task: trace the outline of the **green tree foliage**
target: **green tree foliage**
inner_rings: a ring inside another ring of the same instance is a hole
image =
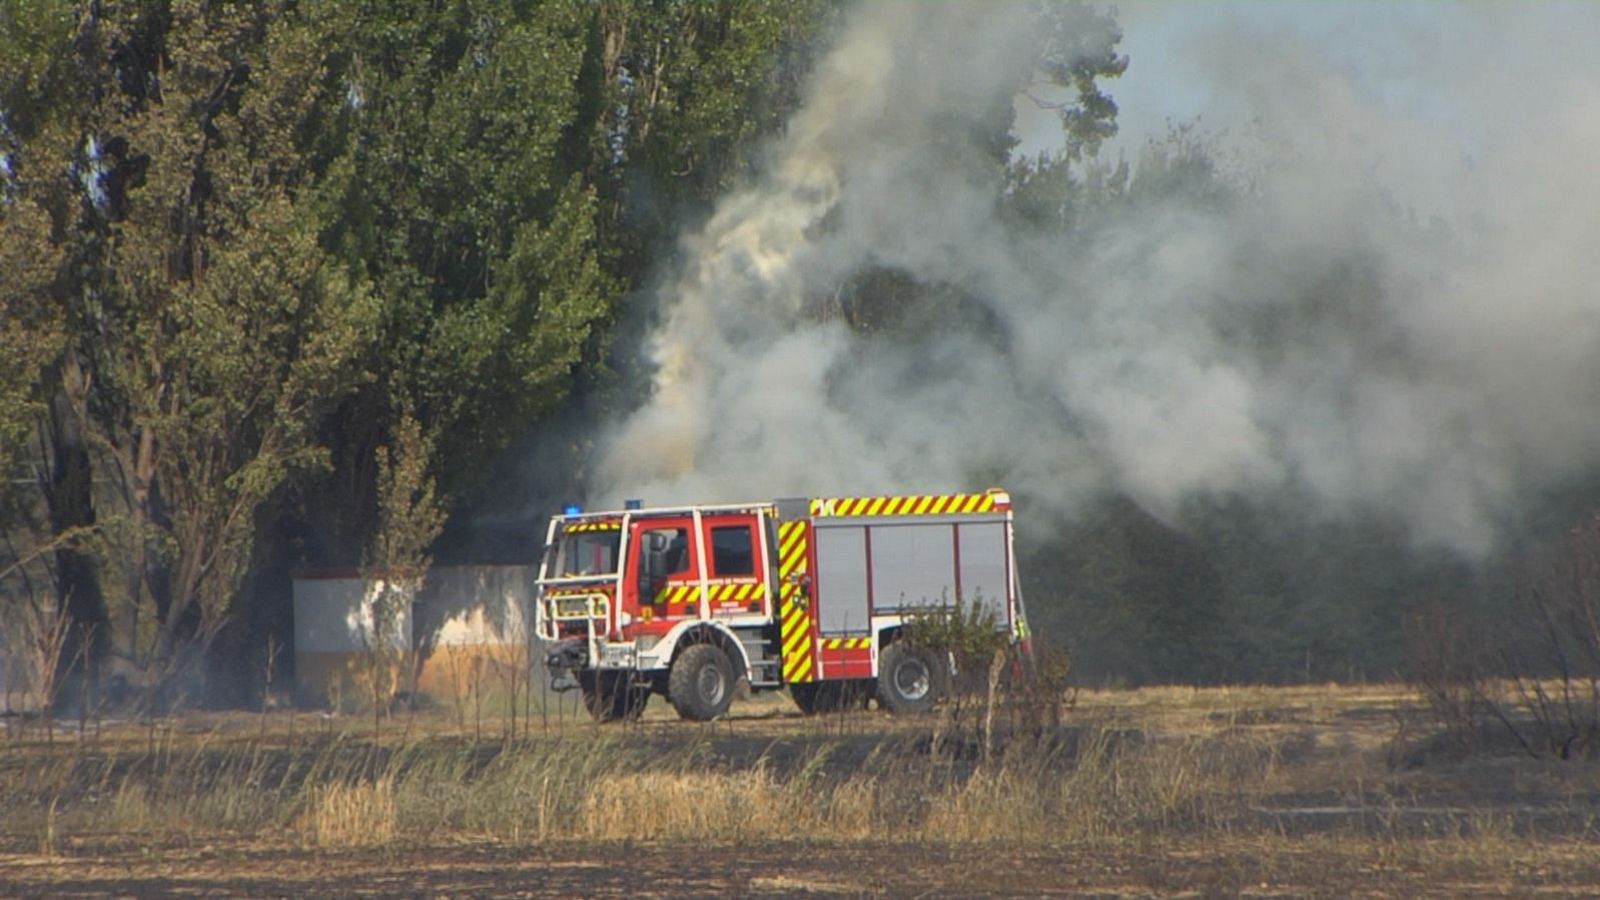
[[[835,4],[826,0],[731,2],[724,0],[655,0],[643,3],[601,2],[597,25],[599,92],[603,110],[593,134],[597,184],[606,203],[606,226],[619,229],[615,239],[622,273],[639,276],[651,252],[676,237],[685,217],[704,214],[718,196],[753,169],[752,145],[777,131],[796,106],[815,40],[830,24]]]
[[[92,205],[85,203],[82,178],[87,166],[84,122],[93,96],[76,36],[80,28],[79,12],[64,4],[7,2],[0,6],[4,48],[0,56],[0,293],[4,304],[0,341],[4,345],[6,401],[0,411],[0,476],[5,479],[0,513],[14,577],[4,584],[7,602],[37,602],[43,590],[70,607],[74,624],[65,658],[78,658],[82,640],[94,634],[103,650],[105,611],[92,561],[75,546],[95,521],[90,496],[92,478],[84,427],[88,380],[76,354],[65,352],[71,309],[64,299],[76,293],[93,270],[96,236]],[[20,582],[21,599],[10,590]]]
[[[805,5],[700,3],[373,3],[343,5],[331,14],[328,40],[336,55],[316,143],[330,173],[323,187],[324,243],[383,298],[380,336],[369,362],[376,379],[348,401],[327,435],[340,463],[310,518],[337,523],[325,537],[329,559],[359,554],[377,519],[374,449],[387,441],[402,409],[413,410],[435,453],[443,503],[475,487],[488,463],[510,438],[559,407],[572,387],[575,367],[599,362],[623,292],[643,275],[640,248],[675,232],[668,224],[686,202],[704,202],[731,178],[740,155],[775,113],[767,104],[785,82],[775,62],[805,29]]]
[[[370,3],[338,7],[327,40],[337,55],[318,140],[330,172],[322,191],[322,239],[358,277],[369,279],[383,302],[378,337],[368,361],[376,379],[347,403],[329,439],[340,457],[331,514],[347,517],[338,539],[345,556],[360,554],[377,512],[374,456],[404,409],[411,409],[441,453],[453,460],[481,462],[515,428],[561,398],[558,389],[595,324],[605,315],[616,288],[600,269],[594,237],[594,195],[558,156],[576,107],[574,74],[581,59],[586,27],[577,5]]]
[[[39,375],[82,437],[104,487],[94,493],[92,554],[121,652],[139,670],[164,679],[182,666],[188,649],[212,636],[229,615],[252,548],[256,510],[296,471],[324,464],[325,453],[311,438],[320,415],[358,379],[358,358],[377,313],[371,294],[323,254],[309,188],[315,176],[298,148],[299,136],[319,91],[315,24],[276,4],[209,5],[199,3],[99,4],[84,8],[51,54],[72,61],[59,107],[34,111],[34,126],[20,136],[16,208],[45,210],[55,219],[46,230],[35,212],[31,244],[56,251],[50,298],[67,324],[67,346]],[[83,498],[50,495],[53,504],[81,503]]]
[[[0,461],[9,477],[29,458],[43,487],[5,508],[7,535],[71,536],[50,573],[83,633],[101,637],[92,659],[112,650],[159,679],[257,595],[239,588],[265,515],[310,523],[301,561],[398,567],[425,561],[447,504],[480,481],[488,461],[511,437],[560,407],[580,366],[596,370],[621,297],[644,273],[643,248],[669,239],[680,213],[720,191],[792,101],[807,40],[820,18],[817,4],[513,2],[509,0],[378,3],[164,0],[63,4],[8,1],[0,9],[1,362]],[[302,485],[300,509],[283,503],[284,487]]]

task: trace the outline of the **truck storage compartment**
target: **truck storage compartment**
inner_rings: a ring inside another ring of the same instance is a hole
[[[1009,596],[1006,521],[998,516],[991,520],[938,521],[896,520],[866,522],[859,520],[817,520],[815,539],[817,559],[816,609],[822,634],[835,634],[868,629],[871,615],[893,614],[927,606],[953,603],[958,596],[967,604],[977,603],[993,613],[998,624],[1008,622]]]

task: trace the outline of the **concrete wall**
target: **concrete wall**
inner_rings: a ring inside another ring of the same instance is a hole
[[[354,698],[359,688],[357,678],[369,647],[377,646],[372,615],[374,602],[384,585],[382,580],[368,581],[351,572],[334,573],[310,573],[293,579],[294,649],[297,699],[304,703],[335,703],[345,697]],[[395,630],[388,638],[389,647],[404,652],[413,645],[412,610],[409,605],[402,607]]]
[[[495,690],[514,674],[525,677],[531,659],[533,572],[530,566],[494,567],[441,567],[432,571],[417,604],[419,649],[424,653],[418,677],[418,690],[441,699],[466,694],[476,683],[479,690]]]
[[[530,660],[532,569],[524,566],[486,567],[441,567],[430,570],[413,604],[404,611],[391,645],[399,651],[417,650],[417,689],[443,700],[477,685],[490,690],[512,672],[525,672]],[[363,666],[373,642],[372,603],[382,586],[382,580],[369,581],[353,571],[310,573],[294,578],[296,699],[305,704],[331,704],[335,699],[359,701],[366,690]]]

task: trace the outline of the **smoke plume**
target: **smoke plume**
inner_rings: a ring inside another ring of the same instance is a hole
[[[1225,20],[1195,38],[1185,57],[1232,128],[1156,146],[1134,160],[1133,186],[1117,204],[1080,210],[1074,229],[1028,228],[1003,215],[1005,181],[976,124],[1015,99],[1017,62],[1039,51],[1031,4],[863,4],[815,68],[805,104],[767,154],[759,180],[725,197],[705,226],[684,238],[681,267],[662,280],[659,324],[647,345],[655,374],[651,399],[609,434],[598,490],[607,500],[639,495],[652,504],[816,494],[977,489],[1001,483],[1037,508],[1068,516],[1095,497],[1123,493],[1157,516],[1173,518],[1190,498],[1270,493],[1303,497],[1326,515],[1385,513],[1405,523],[1420,542],[1476,551],[1489,547],[1532,497],[1593,475],[1600,458],[1600,160],[1600,61],[1564,28],[1484,6],[1444,7],[1438,15],[1480,17],[1466,41],[1400,46],[1380,70],[1290,32]],[[865,272],[889,272],[928,291],[960,298],[886,334],[848,326],[837,298]],[[1158,172],[1183,176],[1183,160],[1208,164],[1229,193],[1160,188]]]

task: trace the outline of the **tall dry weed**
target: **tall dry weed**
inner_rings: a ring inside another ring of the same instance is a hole
[[[397,833],[396,801],[393,781],[387,777],[372,781],[328,784],[313,791],[310,804],[300,823],[300,833],[313,845],[321,847],[358,847],[383,845],[392,841]]]

